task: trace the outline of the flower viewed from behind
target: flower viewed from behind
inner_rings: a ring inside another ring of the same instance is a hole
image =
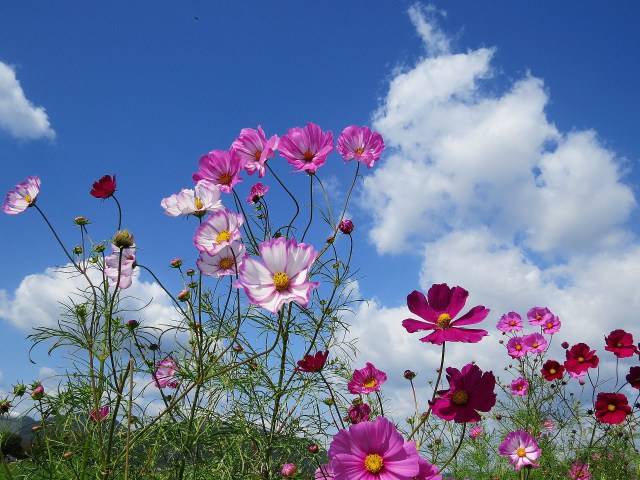
[[[428,291],[428,298],[418,291],[413,291],[407,298],[407,304],[410,311],[425,320],[405,319],[402,323],[403,327],[410,333],[425,330],[434,330],[430,334],[420,339],[420,341],[441,345],[446,341],[455,341],[471,343],[476,343],[489,333],[485,330],[477,329],[460,328],[460,327],[477,323],[485,319],[490,311],[483,306],[476,306],[457,320],[453,320],[465,305],[468,294],[466,290],[458,286],[451,288],[446,284],[434,284]]]
[[[528,393],[529,383],[525,378],[519,377],[511,382],[511,391],[512,395],[517,396],[524,396]]]
[[[116,177],[114,173],[113,177],[106,175],[101,178],[97,181],[93,183],[93,187],[89,193],[96,198],[103,199],[109,198],[115,193],[116,189]]]
[[[95,423],[99,423],[106,418],[109,413],[110,409],[111,408],[107,405],[100,407],[96,412],[96,409],[89,409],[88,412],[90,420]]]
[[[199,159],[199,171],[194,173],[192,177],[193,181],[207,180],[219,187],[222,192],[227,193],[231,193],[235,185],[241,181],[240,174],[244,167],[244,161],[235,150],[224,151],[220,150],[213,150]]]
[[[523,329],[522,324],[522,318],[518,313],[514,312],[509,312],[509,313],[502,315],[497,325],[497,329],[502,332],[509,332],[520,331]]]
[[[547,360],[543,366],[541,372],[545,380],[549,381],[553,381],[555,379],[562,379],[565,369],[563,365],[558,362],[554,360]]]
[[[259,251],[262,262],[246,256],[239,268],[239,280],[235,286],[242,287],[250,302],[276,314],[285,303],[295,302],[305,307],[309,300],[311,291],[317,287],[320,283],[308,281],[309,270],[317,257],[317,253],[312,246],[297,242],[295,239],[287,239],[281,237],[259,244]]]
[[[220,199],[221,192],[218,186],[206,180],[201,180],[196,183],[195,189],[183,189],[179,194],[175,194],[162,200],[161,205],[167,215],[171,216],[188,215],[193,215],[197,217],[202,217],[208,212],[220,210],[224,208]]]
[[[17,184],[14,190],[9,191],[3,204],[2,209],[4,212],[10,215],[15,215],[24,211],[29,207],[33,206],[35,203],[40,190],[40,178],[36,176],[29,176],[26,180]]]
[[[348,429],[339,431],[334,437],[329,448],[328,454],[333,471],[333,479],[338,480],[388,480],[413,479],[419,472],[419,456],[414,443],[405,441],[392,422],[382,416],[371,422],[363,422],[351,425]]]
[[[537,333],[531,333],[533,334],[525,335],[522,339],[522,343],[526,348],[528,352],[539,354],[543,353],[547,347],[548,344],[546,340],[541,334]]]
[[[571,468],[568,473],[568,477],[572,480],[591,480],[591,476],[588,464],[580,462],[573,462]]]
[[[452,367],[446,369],[449,388],[438,398],[431,405],[433,413],[440,418],[458,423],[472,423],[479,422],[481,418],[478,411],[487,412],[495,405],[497,396],[494,391],[496,381],[492,372],[482,372],[478,366],[473,364],[468,364],[460,371]]]
[[[178,366],[176,361],[171,357],[167,357],[167,358],[156,363],[156,371],[152,375],[155,385],[159,388],[164,388],[166,387],[174,389],[178,387],[178,382],[173,379],[178,370]]]
[[[614,353],[619,358],[625,358],[630,357],[636,353],[636,349],[633,340],[632,334],[620,329],[618,329],[611,332],[605,339],[606,345],[604,350]]]
[[[254,204],[258,202],[261,198],[265,196],[269,189],[269,186],[265,185],[263,186],[262,182],[258,182],[252,186],[249,195],[246,199],[247,202]]]
[[[369,421],[371,410],[370,406],[366,403],[362,402],[361,403],[353,404],[349,406],[347,417],[348,421],[353,424]]]
[[[418,460],[419,471],[417,476],[413,477],[414,480],[442,480],[442,476],[439,473],[439,468],[436,466],[429,463],[428,461],[421,457],[419,457]]]
[[[477,425],[473,427],[472,427],[469,432],[469,437],[473,440],[477,439],[483,432],[483,428],[481,426]]]
[[[630,368],[629,373],[625,376],[626,380],[632,388],[640,389],[640,366],[634,366]]]
[[[303,359],[297,362],[298,367],[295,367],[297,371],[305,372],[309,373],[321,371],[325,364],[330,351],[326,350],[323,352],[319,351],[314,355],[305,355]]]
[[[264,131],[259,124],[257,130],[249,128],[242,129],[239,136],[231,145],[231,149],[236,151],[239,156],[244,162],[244,168],[250,176],[257,172],[260,178],[266,174],[266,160],[275,156],[274,152],[278,145],[279,139],[277,135],[274,135],[267,141]]]
[[[523,342],[523,337],[512,337],[507,343],[507,354],[513,358],[518,358],[526,355],[528,351],[527,347]]]
[[[216,254],[226,246],[238,241],[241,237],[240,227],[243,225],[244,221],[242,214],[235,214],[227,209],[223,209],[212,213],[206,219],[196,230],[194,237],[194,244],[199,251],[206,252],[212,256]]]
[[[351,125],[343,130],[338,138],[337,145],[337,149],[346,162],[347,161],[354,159],[363,163],[369,168],[373,167],[374,163],[378,160],[385,147],[382,137],[378,132],[372,132],[367,126],[359,127],[355,125]]]
[[[327,133],[323,132],[319,126],[309,122],[305,128],[295,127],[289,130],[280,140],[279,149],[280,155],[284,157],[297,171],[305,171],[309,173],[314,173],[318,168],[324,164],[329,153],[334,149],[333,142],[333,134],[330,130]]]
[[[212,256],[207,251],[201,251],[198,259],[196,262],[198,269],[203,275],[218,277],[219,278],[225,275],[236,275],[236,266],[239,266],[245,255],[245,246],[240,242],[233,242],[224,246]]]
[[[523,430],[518,430],[508,434],[503,442],[499,445],[499,454],[509,458],[511,463],[516,471],[525,466],[529,465],[535,468],[540,468],[535,462],[540,456],[542,452],[539,447],[537,441],[533,437]]]
[[[352,375],[352,379],[348,384],[348,389],[351,394],[363,394],[367,395],[373,392],[378,392],[381,386],[387,379],[387,374],[377,369],[369,362],[367,362],[365,367],[359,370],[355,370]]]
[[[632,410],[628,403],[627,397],[623,394],[615,393],[609,393],[599,392],[594,405],[596,419],[602,423],[613,424],[619,424],[623,422],[627,416],[631,414]]]
[[[599,359],[595,354],[595,350],[590,350],[590,347],[584,343],[578,343],[566,351],[566,359],[564,365],[568,373],[575,377],[578,377],[585,373],[590,368],[598,367]]]
[[[527,317],[530,325],[535,326],[545,325],[549,319],[554,316],[547,307],[534,307],[527,312]]]
[[[133,271],[136,262],[135,243],[132,247],[122,248],[112,244],[112,254],[105,258],[104,275],[108,278],[110,287],[117,285],[119,289],[124,289],[128,288],[132,285]],[[133,236],[130,238],[134,241]]]

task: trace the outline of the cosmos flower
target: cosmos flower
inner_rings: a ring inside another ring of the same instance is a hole
[[[573,462],[571,468],[567,474],[571,480],[591,480],[591,476],[588,464],[580,462]]]
[[[29,176],[25,181],[18,183],[15,187],[15,189],[8,192],[4,204],[3,202],[2,210],[9,215],[15,215],[24,211],[29,207],[33,206],[35,203],[40,190],[40,179],[36,176]]]
[[[111,408],[107,405],[100,407],[96,412],[96,409],[89,409],[88,412],[90,420],[95,423],[99,423],[106,418],[109,413],[110,409]]]
[[[235,214],[226,209],[211,213],[206,219],[196,230],[194,237],[194,244],[197,249],[202,252],[206,252],[212,256],[219,252],[222,248],[240,240],[241,236],[240,228],[244,222],[244,217],[240,214]]]
[[[605,339],[606,345],[604,350],[614,353],[619,358],[624,358],[631,357],[636,351],[632,334],[620,329],[618,329],[611,332]]]
[[[370,406],[366,403],[362,402],[363,403],[353,404],[349,406],[347,417],[350,423],[355,424],[357,423],[369,421],[371,410]]]
[[[596,419],[602,423],[613,424],[619,424],[623,422],[627,416],[631,414],[632,410],[628,403],[627,397],[623,394],[615,393],[609,393],[599,392],[594,405]]]
[[[502,315],[496,327],[499,331],[504,332],[509,332],[520,331],[523,329],[522,324],[522,318],[518,313],[514,312],[509,312],[509,313]]]
[[[543,422],[542,426],[548,431],[553,431],[555,428],[555,424],[553,420],[551,419],[547,419]]]
[[[632,388],[640,389],[640,366],[634,366],[630,368],[629,373],[625,376],[626,380]]]
[[[96,198],[103,199],[109,198],[115,193],[116,189],[116,177],[114,173],[113,177],[106,175],[101,178],[97,181],[93,183],[93,187],[90,194]]]
[[[540,456],[542,452],[539,447],[537,441],[533,437],[523,430],[518,430],[508,434],[503,442],[499,445],[499,454],[509,458],[511,463],[516,471],[525,466],[529,465],[535,468],[540,466],[534,463]]]
[[[526,355],[528,351],[526,345],[524,345],[522,337],[512,337],[507,343],[507,354],[513,358],[518,358],[522,357]]]
[[[478,411],[487,412],[495,405],[497,396],[494,391],[496,381],[492,372],[482,372],[478,366],[473,364],[468,364],[460,371],[452,367],[446,368],[449,389],[443,392],[440,397],[435,399],[432,405],[432,412],[438,417],[448,421],[452,420],[457,423],[472,423],[479,422],[481,418]]]
[[[240,265],[245,255],[245,246],[240,242],[234,241],[218,250],[214,255],[210,255],[207,251],[201,251],[198,259],[196,262],[198,269],[203,275],[219,277],[226,275],[236,275],[236,267]]]
[[[338,229],[344,234],[350,235],[353,231],[355,227],[353,221],[349,219],[344,219],[340,221],[338,225]]]
[[[511,393],[515,396],[526,396],[529,386],[529,382],[525,378],[519,377],[511,382]]]
[[[260,124],[257,129],[246,128],[242,129],[239,136],[231,145],[231,149],[236,151],[239,156],[244,162],[244,168],[250,176],[257,172],[260,178],[264,176],[266,172],[266,160],[275,156],[274,152],[278,145],[279,139],[277,135],[273,135],[268,141]]]
[[[220,188],[216,185],[207,180],[201,180],[196,183],[195,189],[183,189],[179,194],[175,194],[162,200],[161,205],[167,215],[171,216],[188,215],[193,215],[197,217],[202,217],[208,212],[217,211],[224,208],[220,199],[221,193]]]
[[[328,454],[333,471],[335,480],[389,480],[412,479],[420,472],[418,452],[414,443],[405,441],[392,422],[382,416],[371,422],[363,422],[351,425],[347,429],[339,431],[334,437],[329,448]]]
[[[360,127],[352,125],[343,130],[338,138],[337,145],[337,151],[341,154],[345,161],[355,159],[367,165],[368,168],[373,167],[374,163],[378,160],[385,147],[382,137],[379,133],[373,132],[366,126]]]
[[[314,355],[305,355],[303,359],[298,361],[296,369],[298,371],[309,373],[321,371],[325,364],[328,357],[329,351],[325,350],[326,351],[319,351]]]
[[[174,389],[178,387],[178,381],[173,380],[175,375],[178,371],[178,366],[176,361],[171,357],[167,357],[166,359],[159,361],[156,365],[156,371],[152,375],[153,380],[158,388],[164,388],[166,387]]]
[[[543,353],[547,347],[548,344],[546,340],[541,334],[537,333],[531,333],[533,334],[525,335],[522,339],[522,343],[526,348],[528,352],[539,354]]]
[[[387,379],[386,373],[383,372],[375,368],[371,363],[367,362],[365,368],[358,370],[353,370],[352,379],[348,384],[348,389],[351,394],[363,394],[367,395],[370,393],[379,391],[380,387]]]
[[[324,164],[329,153],[334,149],[333,142],[333,135],[330,130],[325,134],[318,125],[309,122],[305,128],[295,127],[290,129],[286,135],[281,138],[279,146],[280,155],[284,157],[297,171],[305,171],[309,173],[314,173],[318,168]]]
[[[420,339],[420,341],[441,345],[446,341],[457,341],[471,343],[478,343],[489,332],[479,329],[469,329],[460,327],[477,323],[483,320],[490,311],[483,306],[476,306],[457,320],[453,320],[465,305],[468,294],[466,290],[458,286],[451,288],[446,284],[435,284],[428,290],[428,300],[420,291],[415,291],[408,295],[407,304],[410,311],[425,320],[405,319],[402,323],[403,327],[410,333],[425,330],[434,330],[430,334]]]
[[[199,170],[192,176],[194,183],[203,180],[207,180],[219,187],[222,192],[227,193],[231,193],[235,185],[241,181],[240,173],[244,167],[244,161],[235,150],[221,151],[223,150],[214,150],[202,156],[199,161]]]
[[[260,182],[258,182],[252,186],[249,196],[246,198],[246,202],[254,204],[258,202],[261,198],[265,196],[269,189],[269,186],[264,185]]]
[[[287,240],[283,236],[260,244],[259,251],[262,262],[246,256],[239,268],[239,280],[235,286],[243,288],[250,302],[275,313],[286,303],[294,302],[306,307],[309,300],[311,291],[317,287],[320,283],[308,281],[309,270],[317,257],[317,252],[309,245],[299,243],[294,239]]]
[[[530,325],[534,326],[545,325],[548,319],[553,317],[553,315],[547,307],[534,307],[527,312],[527,317]]]
[[[566,350],[566,361],[564,362],[564,366],[568,373],[573,374],[572,376],[580,376],[586,372],[590,368],[598,367],[599,359],[595,354],[595,350],[590,350],[590,347],[584,343],[579,343]]]
[[[321,464],[315,471],[314,476],[314,480],[335,480],[333,469],[329,463],[325,464]]]
[[[44,397],[45,391],[44,386],[41,384],[37,384],[33,390],[31,394],[32,399],[36,400],[40,400]]]
[[[118,281],[118,289],[128,289],[132,284],[133,274],[133,270],[135,266],[136,260],[135,244],[130,247],[122,249],[116,245],[112,245],[112,254],[105,258],[104,275],[108,278],[110,287],[115,286]],[[133,242],[133,235],[131,239]]]
[[[418,461],[419,471],[417,475],[412,480],[442,480],[442,476],[439,473],[439,468],[436,466],[429,463],[428,461],[421,457],[418,457]]]
[[[553,315],[547,318],[544,324],[542,324],[542,332],[548,335],[552,335],[560,330],[561,326],[561,323],[558,317]]]
[[[481,426],[477,425],[477,426],[472,427],[469,432],[469,437],[473,440],[477,439],[483,432],[483,428]]]
[[[550,381],[562,378],[565,370],[564,366],[558,362],[554,360],[547,360],[543,366],[541,373],[545,380]]]

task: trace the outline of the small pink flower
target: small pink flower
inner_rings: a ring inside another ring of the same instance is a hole
[[[188,215],[193,215],[197,217],[202,217],[208,212],[216,211],[224,209],[220,199],[221,191],[219,187],[207,180],[201,180],[196,183],[195,189],[183,189],[179,194],[175,194],[162,200],[161,205],[167,215],[171,216]]]
[[[201,180],[207,180],[219,187],[222,192],[227,193],[231,193],[236,183],[241,182],[240,173],[244,167],[244,161],[235,150],[224,151],[220,150],[213,150],[199,159],[199,171],[194,173],[192,177],[195,183]]]
[[[534,326],[545,325],[548,319],[553,317],[553,315],[547,307],[534,307],[528,311],[527,316],[530,325]]]
[[[334,149],[333,142],[333,135],[331,131],[323,132],[319,126],[309,122],[305,128],[295,127],[290,129],[286,135],[281,138],[279,148],[280,155],[284,157],[298,172],[305,171],[308,173],[314,173],[318,168],[324,164],[329,153]]]
[[[560,330],[561,326],[561,322],[557,316],[552,316],[547,319],[545,323],[542,326],[542,332],[548,335],[552,335]]]
[[[241,264],[245,254],[245,246],[240,242],[232,242],[231,244],[223,246],[216,254],[211,255],[205,251],[201,251],[196,264],[199,270],[203,275],[219,277],[226,275],[235,275],[237,267]]]
[[[526,346],[523,342],[523,337],[512,337],[507,343],[507,349],[508,355],[514,358],[519,358],[524,356],[527,354],[528,350]]]
[[[370,393],[379,391],[380,387],[387,379],[387,377],[385,373],[377,369],[368,361],[365,368],[359,370],[355,370],[352,375],[352,379],[348,384],[348,389],[351,394],[363,394],[367,395]]]
[[[111,408],[107,405],[100,407],[96,412],[96,409],[89,409],[88,412],[90,420],[95,423],[99,423],[106,418],[109,413],[110,409]]]
[[[483,432],[483,428],[481,426],[477,425],[477,426],[472,427],[469,433],[469,437],[473,440],[477,439]]]
[[[355,159],[367,165],[370,169],[378,159],[385,148],[384,142],[380,133],[372,132],[367,126],[359,127],[354,125],[345,128],[338,138],[337,145],[338,152],[341,154],[345,161]]]
[[[530,353],[540,354],[544,352],[548,344],[545,338],[541,334],[537,333],[532,333],[534,334],[525,335],[522,340],[522,344],[526,347],[527,351],[532,352]]]
[[[40,188],[41,183],[39,177],[35,176],[29,176],[26,180],[16,185],[14,190],[8,192],[4,203],[1,209],[6,213],[12,215],[19,214],[35,204]]]
[[[520,377],[511,382],[511,393],[515,396],[524,396],[528,393],[529,383],[525,378]]]
[[[547,419],[543,422],[542,426],[548,431],[553,431],[555,428],[555,424],[553,420],[551,419]]]
[[[249,196],[246,198],[246,202],[254,204],[258,202],[261,198],[265,196],[269,189],[269,186],[264,185],[260,182],[258,182],[252,186]]]
[[[297,467],[292,463],[285,463],[282,468],[281,473],[283,477],[288,478],[293,477],[297,471]]]
[[[539,447],[537,441],[533,437],[523,430],[518,430],[508,434],[504,441],[499,445],[499,454],[509,458],[511,463],[516,471],[525,466],[529,465],[534,468],[539,468],[539,465],[534,463],[540,456],[542,452]]]
[[[207,252],[211,257],[224,248],[241,239],[240,227],[244,224],[244,217],[240,214],[235,214],[226,209],[211,213],[197,229],[194,238],[194,244],[197,249],[202,252]]]
[[[152,375],[155,385],[159,388],[164,388],[166,387],[174,389],[178,387],[178,382],[173,380],[175,375],[178,371],[178,366],[176,361],[171,357],[167,357],[166,359],[159,361],[156,365],[156,371]]]
[[[501,317],[497,325],[497,329],[502,332],[508,332],[521,331],[523,327],[522,326],[522,318],[518,313],[514,312],[509,312]]]
[[[591,476],[588,464],[580,462],[573,462],[571,468],[568,473],[568,477],[572,480],[591,480]]]
[[[262,128],[259,125],[257,130],[249,128],[242,129],[240,135],[231,145],[231,149],[236,151],[240,157],[244,162],[244,167],[248,174],[252,175],[257,171],[260,178],[264,176],[266,172],[266,160],[275,156],[274,152],[278,145],[279,139],[276,134],[267,140]]]

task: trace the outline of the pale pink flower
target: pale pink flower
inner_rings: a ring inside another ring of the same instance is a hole
[[[504,441],[499,445],[499,454],[509,458],[511,463],[516,471],[525,466],[529,465],[534,468],[539,468],[539,465],[534,463],[540,456],[542,452],[539,447],[537,441],[529,434],[525,431],[521,430],[517,430],[508,434]]]
[[[158,388],[164,388],[166,387],[174,389],[178,387],[178,381],[173,380],[175,375],[178,371],[178,366],[176,361],[171,357],[167,357],[166,359],[159,361],[156,365],[156,371],[152,375],[153,380]]]
[[[329,463],[320,465],[320,467],[315,470],[314,476],[314,480],[334,480],[335,478],[333,469]]]
[[[528,393],[529,383],[525,378],[520,377],[511,382],[511,393],[515,396],[524,396]]]
[[[245,254],[245,246],[240,242],[232,242],[231,244],[223,246],[216,254],[211,255],[205,251],[201,251],[196,264],[199,270],[203,275],[219,277],[226,275],[236,275],[236,266],[239,266]]]
[[[108,414],[111,408],[107,405],[100,407],[96,412],[96,409],[89,409],[88,412],[90,420],[95,423],[98,423],[105,419]]]
[[[591,476],[588,464],[580,462],[573,462],[570,470],[568,473],[568,477],[572,480],[591,480]]]
[[[201,180],[207,180],[218,186],[222,192],[231,193],[234,185],[241,181],[240,173],[244,167],[244,161],[235,150],[221,151],[223,150],[213,150],[199,159],[199,171],[194,173],[192,177],[195,183]]]
[[[544,352],[548,344],[545,338],[541,334],[537,333],[526,335],[522,338],[522,343],[530,353],[540,354]]]
[[[309,122],[305,128],[295,127],[289,130],[287,134],[280,139],[279,152],[297,171],[305,171],[309,173],[313,173],[321,166],[325,163],[327,157],[334,148],[333,143],[333,135],[331,131],[323,132],[319,126]]]
[[[119,247],[112,245],[112,254],[105,258],[104,274],[109,280],[110,287],[115,286],[119,278],[118,289],[124,289],[128,288],[132,285],[133,271],[136,260],[135,245],[129,248],[123,248],[121,253]]]
[[[268,141],[260,125],[257,130],[249,128],[242,129],[238,138],[232,143],[231,148],[236,151],[243,160],[245,169],[251,176],[257,171],[260,178],[266,174],[266,160],[275,156],[274,152],[278,145],[279,141],[278,135],[273,135]]]
[[[212,256],[219,252],[225,246],[229,245],[233,242],[240,240],[241,234],[240,228],[243,224],[244,220],[242,214],[235,214],[225,209],[211,213],[206,219],[196,230],[194,237],[194,243],[196,248],[202,252],[206,252]]]
[[[555,427],[555,424],[553,420],[551,419],[547,419],[543,422],[542,426],[548,431],[553,431]]]
[[[376,132],[372,132],[367,126],[359,127],[355,124],[345,128],[338,138],[337,145],[337,151],[341,154],[345,161],[355,159],[367,165],[370,169],[378,159],[385,148],[384,142],[381,135]]]
[[[262,262],[246,256],[239,268],[239,280],[235,286],[243,288],[250,302],[275,313],[286,303],[294,302],[306,307],[312,290],[320,284],[308,280],[309,271],[318,254],[312,246],[297,242],[295,239],[287,239],[281,237],[260,244],[259,251]]]
[[[258,182],[252,186],[249,196],[246,199],[246,201],[253,204],[257,203],[260,199],[265,196],[269,189],[269,186],[265,185],[263,186],[262,182]]]
[[[188,215],[193,215],[198,217],[202,217],[208,212],[217,211],[224,208],[220,199],[221,193],[220,188],[216,185],[207,180],[201,180],[196,183],[195,189],[183,189],[179,194],[175,194],[162,200],[161,205],[167,215],[171,216]]]
[[[6,213],[12,215],[19,214],[35,204],[38,195],[40,190],[40,178],[36,176],[28,176],[26,180],[17,184],[14,189],[8,192],[4,203],[1,209]]]

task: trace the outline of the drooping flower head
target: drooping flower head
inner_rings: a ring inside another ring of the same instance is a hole
[[[266,172],[266,160],[275,156],[274,152],[278,145],[279,139],[277,135],[273,135],[268,141],[262,128],[258,126],[257,130],[246,128],[242,129],[239,136],[231,145],[231,149],[236,151],[244,162],[244,168],[250,176],[257,172],[260,178],[264,176]]]
[[[632,334],[620,329],[618,329],[611,332],[605,339],[606,345],[604,350],[614,353],[619,358],[624,358],[631,357],[636,351]]]
[[[503,442],[499,445],[499,454],[509,458],[511,463],[516,471],[525,466],[529,465],[534,468],[540,468],[535,462],[540,456],[542,452],[539,447],[537,441],[529,434],[525,431],[521,430],[517,430],[508,434]]]
[[[573,376],[580,376],[586,372],[590,368],[598,367],[599,359],[595,354],[595,350],[590,350],[590,347],[584,343],[578,343],[566,351],[566,359],[564,365],[568,373],[573,374]]]
[[[235,275],[237,269],[243,260],[245,255],[245,246],[240,242],[235,241],[225,245],[213,255],[205,251],[201,251],[198,259],[196,262],[198,269],[203,275],[218,277],[219,278],[225,275]]]
[[[429,463],[428,461],[421,457],[419,457],[418,460],[419,471],[417,476],[413,477],[413,480],[442,480],[442,477],[439,473],[439,468],[436,466]]]
[[[530,325],[535,326],[544,325],[550,317],[554,317],[550,310],[546,307],[534,307],[527,312],[527,317]]]
[[[325,350],[326,351],[319,351],[314,355],[309,354],[305,355],[303,359],[298,361],[296,369],[298,371],[309,373],[321,371],[325,364],[328,357],[329,351]]]
[[[538,333],[531,333],[533,334],[525,335],[522,339],[522,344],[526,347],[527,351],[532,353],[539,354],[543,353],[547,347],[548,344],[544,336]]]
[[[188,215],[193,215],[197,217],[203,217],[206,213],[225,209],[220,199],[221,192],[218,186],[207,180],[201,180],[196,183],[195,189],[183,189],[179,194],[175,194],[162,200],[161,205],[167,215],[171,216]]]
[[[178,370],[178,366],[176,361],[171,357],[167,357],[167,358],[156,363],[156,371],[152,375],[155,385],[159,388],[164,388],[166,387],[174,389],[178,387],[178,382],[173,379]]]
[[[206,252],[212,256],[219,252],[222,248],[240,240],[241,236],[240,228],[244,221],[242,214],[236,214],[226,209],[211,213],[206,219],[196,230],[194,237],[194,244],[197,249],[202,252]]]
[[[235,185],[241,181],[240,174],[244,166],[244,161],[235,150],[221,151],[223,150],[214,150],[202,156],[199,161],[199,170],[192,176],[194,183],[203,180],[207,180],[219,187],[222,192],[227,193],[231,193]]]
[[[631,414],[632,410],[628,403],[627,397],[623,394],[617,393],[609,393],[599,392],[594,405],[596,419],[602,423],[613,424],[619,424],[623,422],[627,416]]]
[[[337,145],[338,152],[341,154],[345,161],[355,159],[367,165],[370,169],[378,159],[385,148],[384,142],[381,135],[376,132],[372,132],[367,126],[359,127],[356,125],[351,125],[343,130],[338,138]]]
[[[509,332],[520,331],[523,329],[522,324],[522,318],[518,313],[514,312],[509,312],[509,313],[502,315],[497,325],[497,329],[502,332]]]
[[[36,176],[29,176],[26,180],[17,184],[14,190],[9,191],[3,204],[2,209],[4,212],[10,215],[15,215],[24,211],[29,207],[33,206],[35,203],[40,190],[40,178]]]
[[[483,432],[483,428],[481,426],[477,425],[473,427],[472,427],[469,432],[469,437],[473,440],[477,439]]]
[[[441,396],[432,403],[432,412],[438,417],[448,421],[452,420],[457,423],[472,423],[479,422],[481,418],[478,411],[487,412],[495,405],[497,396],[494,391],[496,381],[492,372],[482,372],[478,366],[473,364],[468,364],[460,371],[452,367],[446,368],[449,389],[443,392]]]
[[[573,462],[571,468],[567,474],[571,480],[591,480],[591,476],[588,463],[578,462]]]
[[[555,379],[562,379],[565,369],[563,365],[558,362],[554,360],[547,360],[543,366],[541,372],[544,379],[548,381],[552,381]]]
[[[124,289],[128,288],[132,285],[133,275],[133,270],[136,264],[135,242],[131,247],[121,248],[112,243],[112,254],[105,258],[104,275],[108,278],[110,287],[115,286],[118,282],[118,289]],[[134,242],[134,236],[130,235],[131,241]]]
[[[377,369],[369,362],[367,362],[365,368],[358,370],[353,370],[352,379],[348,384],[348,389],[351,394],[363,394],[367,395],[373,392],[378,392],[382,384],[387,380],[387,374]]]
[[[382,416],[371,422],[363,422],[351,425],[347,429],[339,431],[332,440],[328,453],[335,480],[388,480],[413,479],[419,472],[419,456],[414,443],[405,441],[392,422]]]
[[[246,256],[239,268],[239,280],[236,285],[244,290],[250,302],[274,313],[278,312],[282,305],[293,301],[305,307],[309,300],[311,291],[317,287],[320,283],[308,281],[309,270],[317,257],[317,253],[312,246],[300,243],[293,239],[286,240],[283,236],[279,238],[264,242],[259,247],[259,251],[262,262]]]
[[[107,405],[100,407],[96,412],[96,409],[89,409],[88,412],[90,420],[95,423],[99,423],[106,418],[109,413],[110,409],[111,408]]]
[[[347,417],[348,421],[353,424],[369,421],[370,417],[371,409],[367,403],[361,402],[362,403],[353,404],[349,406]]]
[[[542,332],[548,335],[552,335],[560,330],[561,326],[561,323],[558,317],[554,315],[547,318],[544,324],[542,324]]]
[[[287,134],[280,139],[279,149],[280,155],[284,157],[297,171],[305,171],[309,173],[314,173],[318,168],[324,164],[329,153],[334,149],[333,142],[333,135],[331,131],[323,132],[319,126],[309,122],[305,128],[295,127],[289,130]]]
[[[435,284],[428,290],[428,300],[420,291],[415,291],[408,295],[407,304],[410,311],[425,320],[405,319],[402,323],[403,327],[410,333],[425,330],[434,330],[430,334],[420,339],[420,341],[441,345],[446,341],[457,341],[471,343],[476,343],[489,333],[485,330],[477,329],[460,328],[460,327],[477,323],[485,319],[490,311],[483,306],[477,306],[455,321],[455,317],[465,305],[468,294],[466,290],[458,286],[451,288],[446,284]]]
[[[512,395],[517,396],[524,396],[528,393],[529,383],[525,378],[519,377],[511,382],[511,391]]]
[[[93,183],[93,187],[89,193],[96,198],[103,199],[109,198],[115,193],[116,189],[116,177],[114,173],[113,177],[106,175],[101,178]]]
[[[265,185],[263,186],[262,182],[258,182],[252,186],[249,196],[246,198],[246,202],[254,204],[258,202],[261,198],[265,196],[269,189],[269,186]]]
[[[507,343],[507,354],[513,358],[518,358],[522,357],[526,355],[528,351],[528,347],[523,343],[523,337],[512,337]]]

